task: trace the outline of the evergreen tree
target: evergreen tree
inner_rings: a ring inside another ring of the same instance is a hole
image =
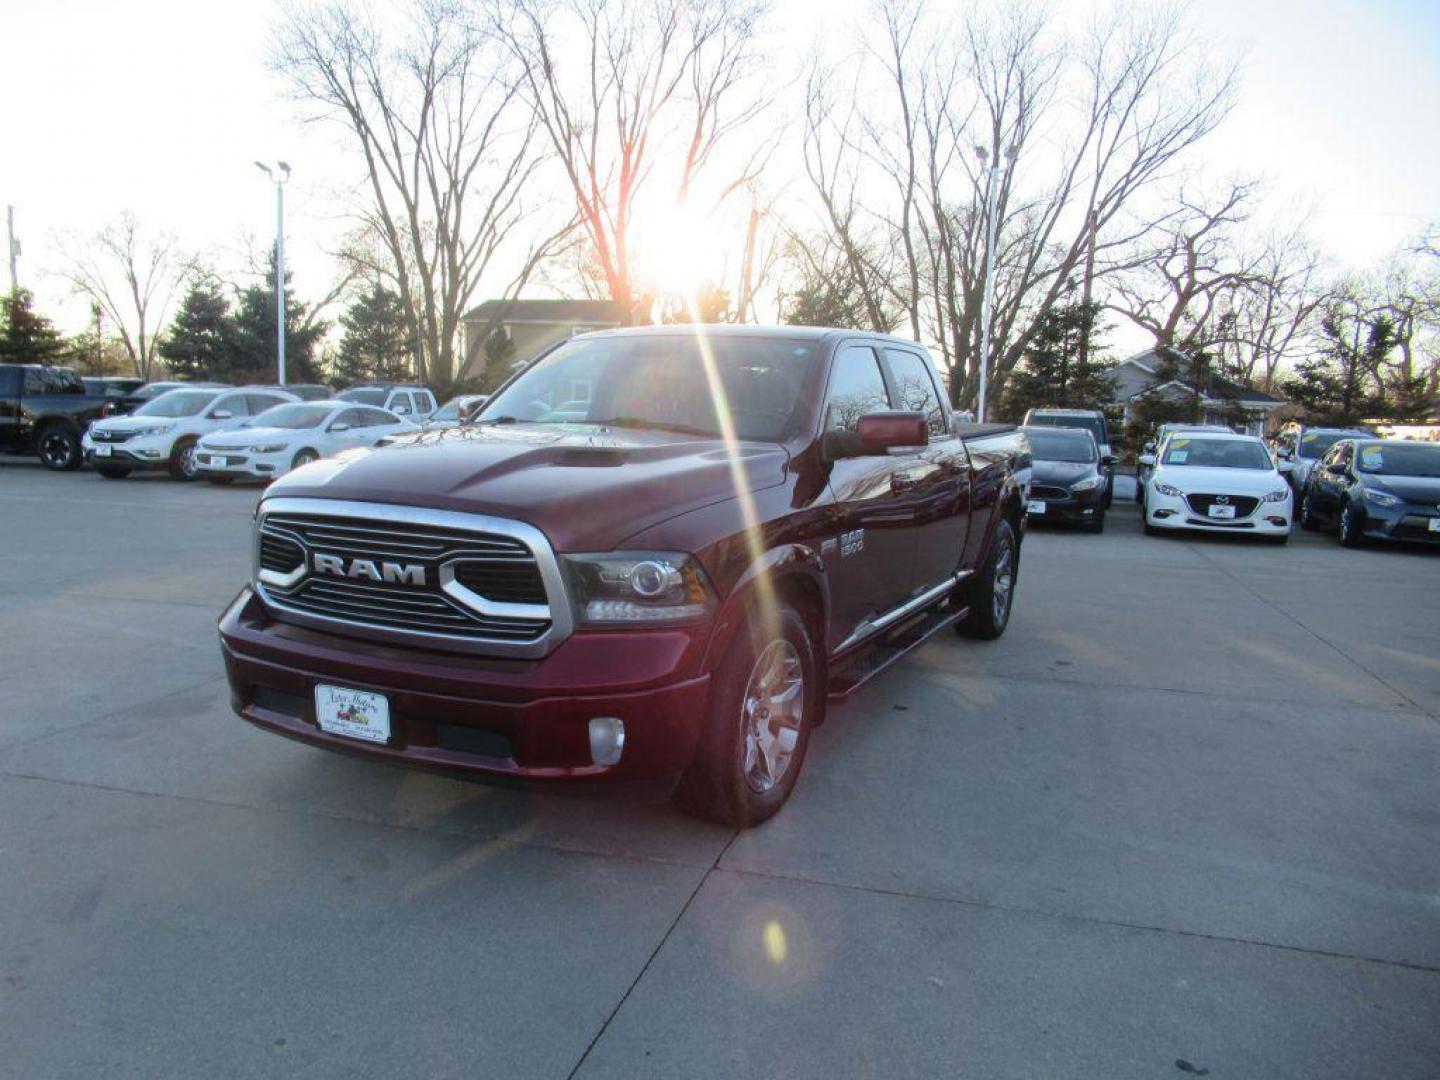
[[[1295,375],[1282,385],[1288,397],[1305,407],[1315,421],[1349,425],[1367,417],[1402,416],[1415,407],[1411,386],[1394,385],[1395,400],[1388,399],[1382,371],[1396,344],[1396,326],[1388,314],[1348,311],[1339,303],[1332,305],[1320,321],[1324,346],[1321,352],[1296,365]]]
[[[201,275],[192,280],[168,335],[157,350],[173,374],[182,378],[213,380],[228,377],[234,370],[234,346],[231,338],[230,305],[218,282],[210,275]]]
[[[406,324],[401,297],[377,282],[354,301],[339,320],[343,331],[334,373],[341,382],[351,383],[369,380],[402,381],[412,377],[414,349]]]
[[[66,353],[65,342],[48,318],[35,312],[33,308],[33,296],[27,289],[17,289],[5,299],[3,324],[0,328],[0,363],[54,363],[60,361]]]
[[[1100,339],[1104,328],[1096,326],[1101,305],[1077,303],[1054,307],[1043,316],[1021,362],[1008,377],[1003,401],[1002,414],[1019,420],[1029,408],[1047,407],[1104,408],[1114,396],[1114,380],[1107,366],[1096,362],[1095,357],[1104,346]],[[1088,338],[1087,359],[1081,360],[1081,343]]]
[[[273,382],[276,378],[277,335],[276,330],[276,281],[272,256],[263,282],[240,290],[230,325],[232,348],[227,358],[224,382]],[[305,327],[306,306],[293,297],[290,287],[292,275],[287,272],[285,282],[287,382],[318,382],[315,347],[325,333],[326,325],[320,322]]]

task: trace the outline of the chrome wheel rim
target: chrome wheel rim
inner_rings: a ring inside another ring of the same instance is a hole
[[[1014,583],[1013,562],[1013,553],[1011,544],[1006,540],[1001,543],[996,555],[992,599],[994,620],[997,626],[1003,625],[1008,615]]]
[[[42,438],[40,446],[40,455],[45,464],[54,467],[62,466],[68,462],[69,456],[69,447],[64,435],[58,432],[49,432]]]
[[[752,668],[742,702],[743,768],[748,785],[757,793],[766,793],[782,780],[789,770],[797,744],[805,705],[804,671],[798,651],[790,641],[782,639],[771,642],[761,653]]]
[[[1347,508],[1341,513],[1340,526],[1340,534],[1342,541],[1349,541],[1353,528],[1353,523],[1350,510]]]
[[[182,449],[180,463],[182,473],[188,478],[194,478],[198,472],[195,457],[196,449],[193,443]]]

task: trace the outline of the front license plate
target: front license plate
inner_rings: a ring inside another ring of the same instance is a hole
[[[1027,511],[1031,514],[1039,514],[1043,515],[1046,511],[1047,505],[1044,501],[1036,500],[1032,500],[1027,502]]]
[[[1433,533],[1440,533],[1440,517],[1438,517],[1429,519],[1428,530]]]
[[[94,454],[98,457],[108,457],[112,455],[112,447],[107,445],[96,445],[94,448]]]
[[[386,743],[390,740],[391,728],[388,700],[384,695],[328,685],[316,685],[315,700],[317,723],[321,730],[351,738],[378,743]]]
[[[1230,505],[1224,505],[1216,504],[1208,508],[1208,517],[1219,519],[1233,519],[1235,516],[1235,507]]]

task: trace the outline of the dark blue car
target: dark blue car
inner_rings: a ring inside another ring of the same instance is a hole
[[[1303,492],[1300,513],[1301,528],[1336,527],[1342,544],[1354,548],[1371,539],[1400,540],[1440,544],[1440,444],[1409,441],[1353,438],[1335,443],[1312,471]]]

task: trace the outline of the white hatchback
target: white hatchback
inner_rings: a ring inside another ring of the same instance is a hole
[[[1144,518],[1146,534],[1175,530],[1234,533],[1263,536],[1278,544],[1287,542],[1293,518],[1293,493],[1266,446],[1258,437],[1234,434],[1178,432],[1166,438],[1144,491]]]
[[[242,428],[215,433],[200,440],[196,452],[196,465],[207,479],[222,484],[241,478],[269,480],[323,457],[329,457],[350,449],[374,446],[381,438],[420,430],[418,425],[387,410],[346,401],[332,400],[286,404],[267,411]]]

